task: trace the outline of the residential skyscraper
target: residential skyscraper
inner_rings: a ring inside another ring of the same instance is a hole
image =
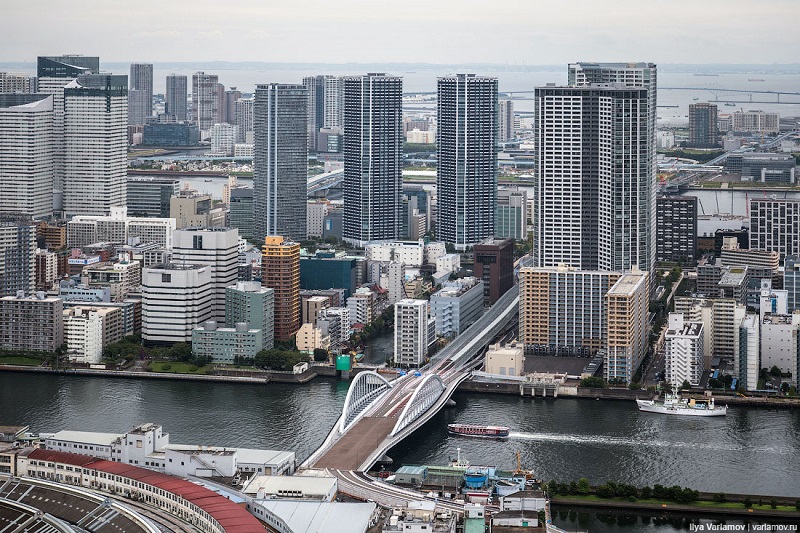
[[[66,55],[68,56],[40,56],[37,60],[37,82],[38,92],[53,95],[53,109],[54,125],[53,129],[54,143],[54,172],[53,207],[55,211],[60,212],[63,208],[64,172],[64,156],[65,152],[64,137],[64,87],[80,75],[99,73],[99,57],[93,56],[88,56]]]
[[[308,136],[309,150],[316,151],[321,149],[317,145],[317,135],[322,128],[343,128],[343,87],[342,78],[326,75],[303,77],[303,85],[307,87],[309,91],[308,122]]]
[[[236,125],[236,102],[242,97],[242,93],[235,87],[231,87],[230,89],[224,92],[224,104],[221,108],[220,119],[221,122],[226,122],[233,125]]]
[[[253,143],[254,115],[254,98],[241,98],[236,101],[235,110],[235,123],[239,128],[239,137],[238,142],[247,143]]]
[[[715,104],[705,103],[689,104],[689,143],[691,146],[704,147],[716,147],[719,143],[719,138],[717,130],[717,119],[718,109]]]
[[[307,133],[306,129],[308,97],[306,88],[301,85],[268,84],[256,86],[254,109],[254,237],[259,241],[268,235],[280,235],[298,241],[306,239],[307,167]]]
[[[35,287],[36,261],[36,226],[10,221],[0,221],[0,296],[16,296],[19,290],[31,295]]]
[[[188,98],[187,89],[187,76],[183,75],[171,74],[166,77],[165,114],[175,118],[173,119],[179,122],[187,120],[187,102]]]
[[[144,63],[132,63],[130,67],[129,89],[128,96],[128,125],[143,125],[147,123],[147,118],[152,115],[153,90],[153,65]]]
[[[788,256],[795,256],[800,255],[800,210],[800,200],[783,198],[784,199],[768,198],[755,198],[750,200],[750,248],[780,252],[781,263]]]
[[[508,99],[503,99],[498,102],[499,113],[498,114],[499,129],[498,136],[498,142],[508,142],[514,139],[515,135],[514,120],[514,105],[512,100]]]
[[[34,93],[36,85],[36,78],[25,74],[19,74],[4,72],[0,72],[0,93]]]
[[[0,184],[0,213],[18,213],[34,218],[49,217],[53,211],[54,164],[54,135],[53,96],[42,94],[0,94]]]
[[[281,236],[267,236],[263,247],[262,266],[262,286],[274,289],[274,339],[280,341],[286,341],[296,334],[300,327],[300,301],[299,296],[300,274],[300,244],[286,240]]]
[[[536,181],[533,196],[533,254],[535,266],[556,266],[563,263],[586,270],[607,270],[626,271],[635,266],[651,272],[655,258],[655,146],[650,123],[649,95],[647,89],[614,85],[594,85],[589,87],[541,87],[536,89],[535,110]]]
[[[672,262],[681,264],[694,265],[697,259],[697,244],[698,198],[691,196],[665,196],[657,199],[656,218],[657,254],[656,261],[661,262]]]
[[[200,131],[209,130],[214,123],[218,121],[219,114],[218,81],[218,76],[209,74],[200,71],[193,74],[192,97],[192,121],[198,125]]]
[[[90,74],[81,76],[64,89],[64,199],[63,210],[66,215],[104,215],[110,212],[111,207],[126,205],[127,151],[127,75]]]
[[[361,246],[371,241],[382,240],[393,240],[399,237],[401,231],[402,159],[402,78],[372,73],[365,76],[343,78],[345,107],[344,122],[344,208],[343,237],[345,241]]]
[[[457,250],[463,250],[494,234],[497,197],[497,136],[498,130],[497,79],[466,74],[438,78],[438,152],[437,185],[438,200],[437,235],[441,240],[455,245]]]

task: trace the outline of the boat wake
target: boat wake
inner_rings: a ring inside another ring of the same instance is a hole
[[[733,443],[725,444],[712,444],[706,443],[642,439],[596,435],[578,435],[543,433],[532,433],[512,432],[508,435],[510,439],[571,444],[612,446],[650,447],[661,448],[683,448],[722,451],[733,451],[737,452],[746,451],[761,453],[769,453],[783,455],[795,453],[792,448],[777,446],[747,446]]]

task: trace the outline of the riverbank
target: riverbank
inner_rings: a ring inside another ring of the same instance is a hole
[[[794,507],[793,500],[784,497],[736,495],[726,495],[728,501],[724,503],[715,502],[711,500],[714,494],[706,493],[700,493],[702,500],[692,504],[680,504],[668,501],[648,500],[629,501],[618,498],[612,499],[604,499],[593,495],[579,496],[555,496],[550,499],[552,505],[605,509],[646,510],[708,516],[709,514],[742,517],[756,517],[776,519],[791,519],[792,523],[800,523],[800,511],[785,509]],[[774,499],[782,509],[772,509],[769,504],[745,507],[742,502],[748,497],[754,501],[769,501]]]

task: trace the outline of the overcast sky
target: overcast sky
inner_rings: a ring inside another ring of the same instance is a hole
[[[796,29],[800,6],[797,0],[516,0],[497,2],[482,0],[118,0],[41,0],[31,3],[10,0],[3,4],[0,61],[35,61],[36,56],[72,53],[100,56],[101,62],[236,61],[298,62],[396,62],[562,64],[572,61],[650,61],[661,63],[791,63],[800,61]]]

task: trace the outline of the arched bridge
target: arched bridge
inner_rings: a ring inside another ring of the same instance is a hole
[[[417,373],[410,373],[388,382],[375,371],[360,372],[350,386],[341,416],[323,444],[303,463],[304,467],[326,468],[339,471],[367,471],[389,450],[425,423],[443,407],[461,382],[468,378],[471,372],[483,358],[483,352],[487,346],[516,323],[519,298],[518,287],[516,285],[505,294],[476,322],[431,359],[430,363]]]

